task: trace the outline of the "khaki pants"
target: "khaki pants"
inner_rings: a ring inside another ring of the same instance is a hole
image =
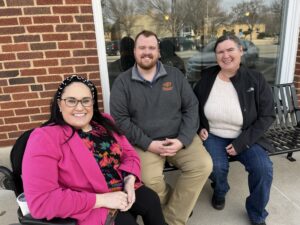
[[[137,147],[135,147],[141,159],[142,173],[142,181],[149,187],[158,193],[161,203],[163,207],[163,211],[166,221],[170,225],[185,225],[195,205],[199,195],[206,181],[212,170],[212,161],[210,156],[203,146],[200,138],[196,135],[190,145],[183,149],[179,150],[175,156],[169,157],[162,157],[158,155],[141,149]],[[165,161],[166,160],[181,170],[181,173],[176,183],[175,187],[171,190],[170,186],[165,182],[163,173],[162,173]]]

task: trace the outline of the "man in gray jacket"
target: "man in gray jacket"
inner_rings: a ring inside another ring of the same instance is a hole
[[[126,136],[136,149],[141,159],[142,171],[142,181],[149,187],[156,191],[160,198],[166,222],[170,225],[181,225],[185,224],[212,169],[212,162],[199,137],[196,133],[199,125],[198,110],[198,101],[183,74],[176,68],[162,65],[159,59],[159,43],[156,34],[150,31],[142,31],[136,37],[134,51],[136,63],[134,67],[120,74],[113,86],[111,93],[110,106],[111,112],[117,124],[124,132]],[[179,177],[173,190],[164,181],[163,169],[166,160],[181,170]]]

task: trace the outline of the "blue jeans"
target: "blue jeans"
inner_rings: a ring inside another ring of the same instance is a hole
[[[273,177],[273,170],[272,163],[266,151],[258,144],[253,144],[250,148],[245,150],[236,156],[235,159],[244,165],[246,170],[248,173],[248,183],[250,194],[246,200],[246,210],[251,221],[258,223],[264,222],[268,214],[265,208],[269,200],[270,191]],[[210,176],[213,183],[214,191],[214,196],[217,198],[225,198],[226,193],[230,190],[227,178],[229,169],[228,155],[225,148],[228,144],[232,143],[233,139],[222,138],[209,133],[208,138],[204,141],[204,145],[211,156],[213,161],[213,171]]]

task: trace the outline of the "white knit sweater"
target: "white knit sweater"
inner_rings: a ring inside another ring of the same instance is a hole
[[[243,118],[240,105],[236,91],[234,87],[231,82],[223,81],[217,76],[207,101],[204,107],[204,112],[208,120],[211,133],[220,137],[227,138],[235,138],[241,133],[241,129],[243,122]]]

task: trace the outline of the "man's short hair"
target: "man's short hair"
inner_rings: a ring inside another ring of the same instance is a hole
[[[134,43],[134,46],[136,46],[136,42],[138,38],[142,35],[146,37],[154,36],[156,38],[158,46],[159,48],[159,40],[157,36],[154,32],[148,30],[144,30],[142,31],[136,35]]]

